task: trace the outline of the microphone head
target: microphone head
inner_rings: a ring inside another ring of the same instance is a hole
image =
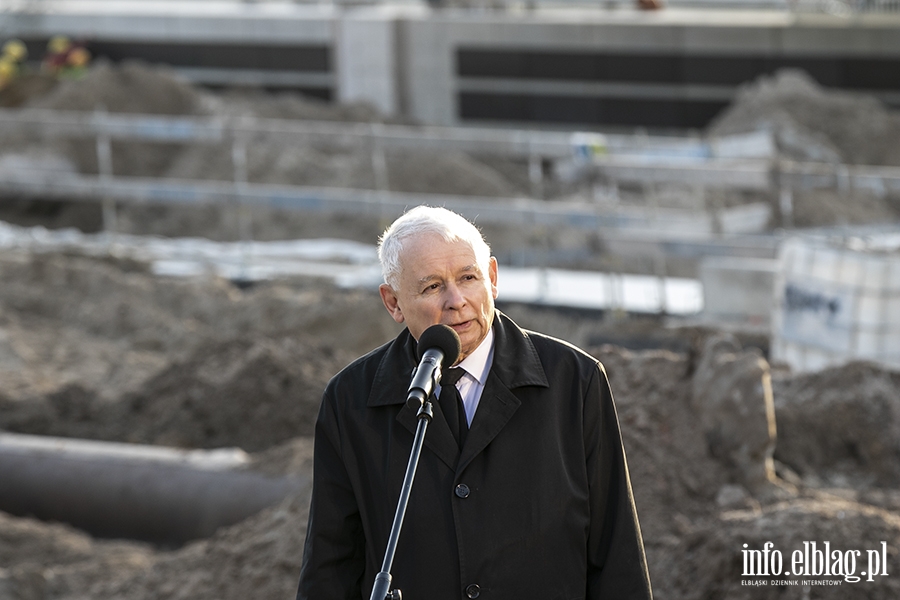
[[[455,363],[458,358],[461,351],[461,343],[458,334],[450,327],[444,324],[437,324],[431,326],[424,331],[420,337],[417,349],[418,359],[420,360],[426,351],[433,348],[436,348],[442,351],[444,357],[442,361],[442,369],[447,369]]]

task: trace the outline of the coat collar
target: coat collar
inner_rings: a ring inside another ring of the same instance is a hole
[[[525,386],[533,386],[550,387],[539,358],[528,333],[517,326],[509,317],[495,309],[495,315],[492,326],[495,333],[495,349],[491,374],[495,374],[503,385],[509,389]],[[417,363],[417,342],[410,334],[407,328],[390,343],[379,364],[367,402],[368,407],[404,404],[406,400],[406,391]]]
[[[425,445],[451,468],[460,471],[499,433],[522,403],[512,390],[524,386],[550,387],[547,378],[530,336],[500,311],[496,311],[493,323],[495,338],[494,360],[462,455],[436,402],[434,404],[435,416],[425,438]],[[408,386],[416,363],[416,341],[405,329],[387,348],[380,362],[367,403],[368,407],[402,405],[396,419],[413,434],[417,426],[417,409],[405,405]]]

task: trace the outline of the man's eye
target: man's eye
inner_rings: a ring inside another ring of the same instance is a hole
[[[422,292],[427,292],[436,290],[441,286],[437,283],[433,283],[425,288]]]

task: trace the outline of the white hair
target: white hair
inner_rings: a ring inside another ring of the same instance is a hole
[[[422,233],[434,233],[439,235],[447,242],[463,241],[468,243],[475,254],[478,264],[485,273],[489,267],[491,252],[489,246],[476,226],[460,215],[448,209],[421,205],[414,208],[400,216],[387,228],[379,239],[378,248],[378,255],[381,265],[384,282],[393,288],[397,289],[400,272],[400,259],[405,241],[409,238]]]

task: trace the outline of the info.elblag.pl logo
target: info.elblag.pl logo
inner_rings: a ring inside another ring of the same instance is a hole
[[[873,582],[876,578],[888,576],[887,543],[882,541],[879,548],[862,550],[855,549],[845,550],[832,548],[829,541],[819,544],[814,541],[804,541],[802,549],[793,549],[788,560],[770,540],[764,544],[762,549],[750,549],[748,544],[743,544],[742,556],[743,568],[742,576],[755,578],[768,577],[769,579],[742,579],[742,585],[840,585],[845,582],[856,583],[862,580]]]

